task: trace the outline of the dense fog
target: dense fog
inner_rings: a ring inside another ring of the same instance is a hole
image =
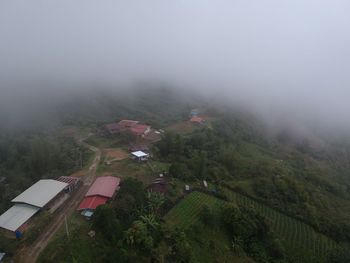
[[[229,104],[243,106],[275,121],[288,119],[310,121],[329,127],[349,127],[350,97],[350,21],[348,13],[350,2],[345,0],[299,0],[277,1],[215,0],[167,1],[161,0],[139,1],[97,1],[83,0],[37,1],[3,0],[0,4],[0,91],[2,114],[10,118],[32,109],[39,110],[50,107],[53,97],[57,100],[73,92],[82,94],[91,89],[115,89],[135,87],[139,83],[165,83],[182,91],[190,90]]]

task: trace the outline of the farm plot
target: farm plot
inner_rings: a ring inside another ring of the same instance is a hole
[[[119,161],[125,159],[129,157],[129,154],[126,152],[120,149],[114,148],[107,148],[103,150],[103,152],[105,155],[105,160],[106,162]]]
[[[233,201],[239,205],[253,208],[268,220],[272,230],[282,239],[291,250],[292,253],[301,250],[309,252],[315,256],[322,258],[326,256],[329,251],[337,246],[336,242],[325,236],[317,232],[310,226],[298,220],[288,216],[256,201],[247,197],[226,189],[225,191],[230,201]]]
[[[187,228],[196,221],[199,220],[199,215],[202,208],[206,205],[214,209],[219,208],[221,204],[224,204],[221,200],[206,194],[199,192],[195,191],[188,195],[166,215],[164,219],[170,224],[185,229]]]

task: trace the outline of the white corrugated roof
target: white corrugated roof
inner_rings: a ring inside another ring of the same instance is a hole
[[[56,180],[48,179],[42,179],[44,180],[40,180],[14,199],[13,198],[12,202],[19,203],[24,203],[39,207],[43,207],[50,201],[68,185],[67,183],[60,182]]]
[[[14,206],[9,209],[4,213],[0,216],[0,227],[7,229],[11,231],[15,231],[33,216],[34,214],[40,210],[40,208],[25,204],[15,204]]]
[[[135,151],[137,152],[132,152],[132,156],[133,155],[137,157],[143,157],[148,156],[148,154],[144,152],[140,151]]]

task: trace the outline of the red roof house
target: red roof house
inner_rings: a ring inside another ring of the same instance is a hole
[[[86,194],[84,199],[79,206],[78,210],[92,210],[96,209],[97,206],[105,204],[108,200],[112,198],[115,192],[119,188],[120,178],[111,176],[105,176],[103,177],[98,177],[92,185]]]
[[[79,206],[78,210],[84,210],[89,209],[93,210],[97,208],[99,206],[105,204],[108,200],[108,198],[99,196],[88,196],[90,197],[85,197],[84,199]]]
[[[192,118],[191,116],[190,122],[194,123],[201,124],[205,121],[204,119],[198,116],[193,116]]]
[[[130,129],[132,133],[133,133],[138,136],[141,136],[147,134],[149,131],[150,133],[151,126],[142,124],[138,124],[134,126]]]
[[[120,181],[120,178],[112,176],[104,176],[102,177],[98,177],[92,185],[85,196],[93,196],[97,195],[109,198],[111,198],[116,190],[118,189]]]

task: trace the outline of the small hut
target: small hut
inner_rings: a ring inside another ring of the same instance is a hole
[[[140,161],[147,161],[149,157],[149,154],[142,151],[138,151],[130,153],[132,154],[132,158],[135,160]]]

